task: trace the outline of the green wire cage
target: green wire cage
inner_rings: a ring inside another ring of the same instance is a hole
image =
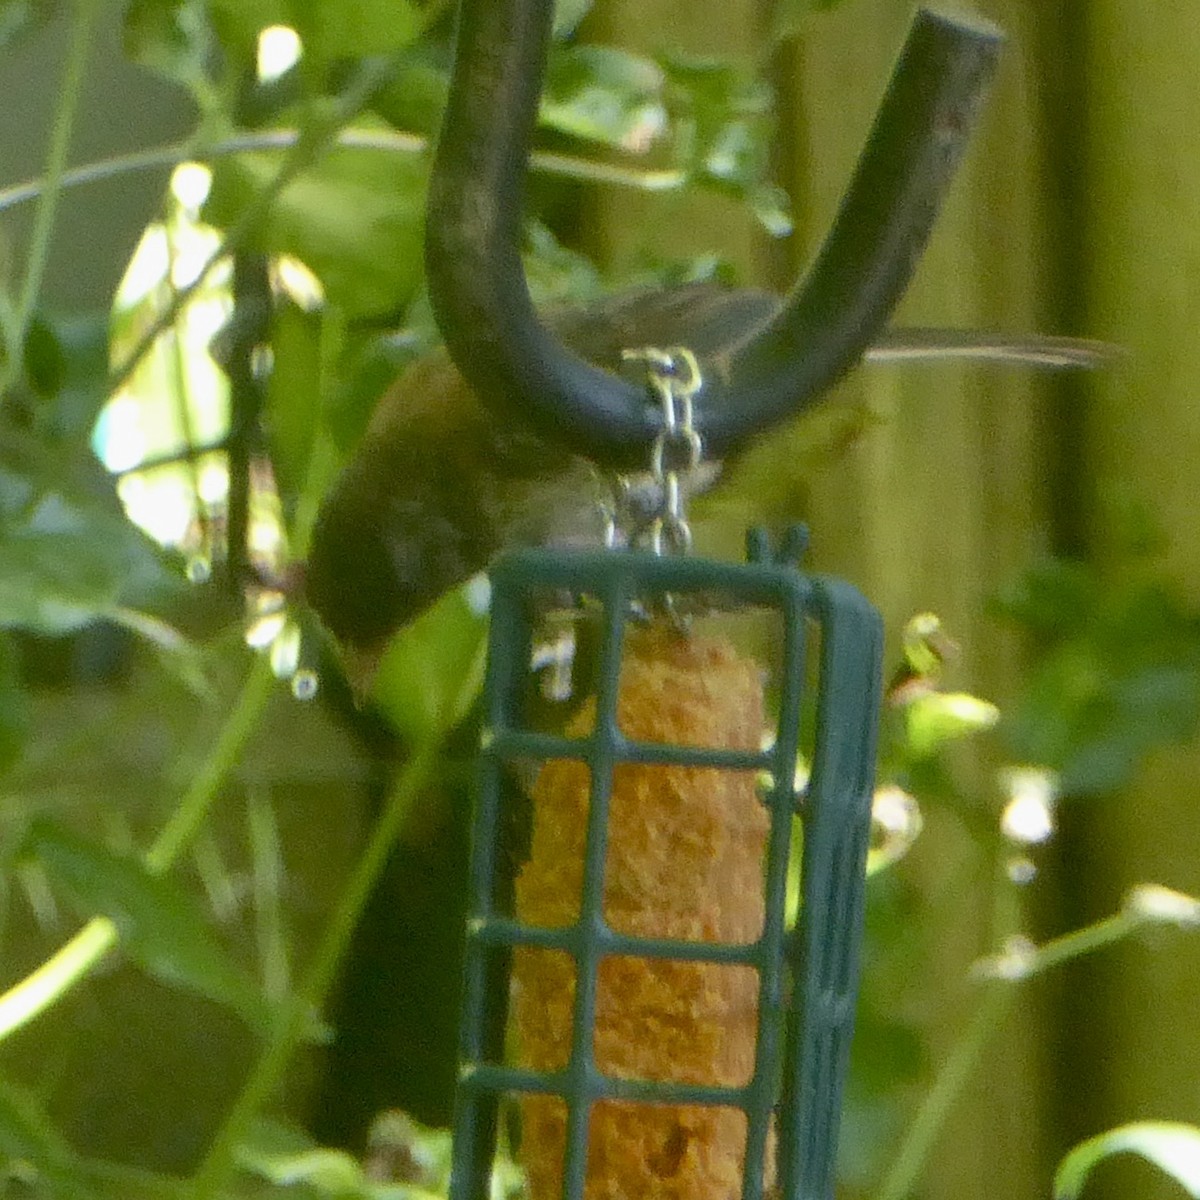
[[[757,1200],[768,1190],[788,1200],[827,1200],[832,1196],[841,1098],[854,1017],[880,690],[882,625],[875,609],[851,585],[800,571],[801,538],[792,535],[778,554],[758,530],[751,535],[745,564],[628,551],[516,550],[495,564],[480,792],[474,824],[451,1200],[488,1198],[505,1097],[549,1096],[565,1109],[560,1177],[562,1200],[583,1200],[589,1188],[589,1115],[605,1103],[715,1107],[745,1114],[738,1187],[721,1193]],[[628,763],[754,773],[765,812],[761,935],[743,944],[644,936],[613,928],[605,916],[604,895],[614,774]],[[721,607],[769,612],[780,630],[775,726],[761,750],[640,741],[624,734],[616,712],[623,658],[636,613],[712,605],[717,596]],[[601,1069],[596,1055],[597,985],[606,958],[750,967],[757,979],[752,1071],[741,1086],[625,1077]],[[513,915],[512,767],[527,761],[573,760],[587,766],[586,816],[576,920],[554,928],[524,922]],[[593,721],[584,736],[546,734],[527,717],[530,663],[541,610],[548,595],[586,599],[600,616]],[[515,1065],[507,1052],[510,984],[514,956],[532,950],[569,956],[574,968],[566,1061],[550,1071]],[[807,785],[797,787],[807,657],[816,642],[816,728]],[[800,912],[790,927],[786,909],[795,815],[803,826]]]

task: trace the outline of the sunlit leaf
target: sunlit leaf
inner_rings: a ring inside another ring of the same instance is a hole
[[[295,255],[319,277],[328,299],[352,317],[380,315],[402,309],[414,296],[423,276],[422,235],[427,166],[423,158],[355,148],[341,148],[328,154],[284,189],[256,236],[257,249]],[[205,220],[220,226],[232,225],[252,197],[274,176],[282,160],[279,153],[259,152],[225,160],[216,165],[212,187],[204,211]]]
[[[353,1194],[363,1186],[362,1170],[355,1159],[345,1151],[319,1147],[294,1154],[270,1154],[262,1152],[243,1156],[241,1164],[276,1185],[288,1187],[306,1184],[320,1192],[338,1195]]]
[[[1073,1200],[1081,1191],[1092,1170],[1105,1159],[1119,1153],[1135,1153],[1148,1160],[1174,1179],[1190,1195],[1200,1200],[1200,1128],[1180,1123],[1145,1121],[1118,1127],[1088,1140],[1075,1147],[1061,1162],[1055,1176],[1054,1189],[1056,1200]]]
[[[893,865],[905,857],[923,830],[923,817],[916,798],[897,786],[887,785],[876,790],[872,803],[871,839],[868,848],[866,872],[869,877]]]
[[[241,1169],[282,1188],[304,1187],[321,1194],[346,1198],[371,1196],[373,1190],[358,1161],[346,1151],[320,1146],[301,1131],[274,1121],[263,1119],[256,1122],[249,1135],[237,1149],[236,1160]]]
[[[767,183],[749,188],[747,199],[756,218],[772,237],[783,237],[788,235],[794,230],[794,222],[791,214],[790,199],[786,191],[777,185]]]
[[[668,99],[677,145],[676,158],[696,181],[742,200],[755,195],[771,180],[770,140],[774,127],[773,96],[769,87],[752,73],[722,60],[672,56],[663,60],[669,82]],[[776,208],[783,198],[775,192],[772,203],[764,207],[776,224],[781,218]]]
[[[936,753],[949,742],[989,729],[998,722],[1000,714],[996,706],[977,697],[964,693],[949,693],[934,691],[914,698],[905,708],[905,725],[909,751],[917,758],[927,757]]]
[[[1182,892],[1156,884],[1140,884],[1131,889],[1124,902],[1124,910],[1142,919],[1183,928],[1200,928],[1200,899]]]
[[[486,620],[471,599],[471,583],[450,593],[394,637],[382,661],[370,696],[398,731],[414,742],[423,742],[452,727],[462,719],[482,684]]]
[[[257,1027],[265,1026],[269,1017],[268,1007],[251,977],[231,958],[209,926],[199,903],[170,879],[149,874],[138,860],[117,854],[45,821],[32,825],[26,844],[56,882],[64,887],[84,916],[102,915],[111,919],[120,932],[123,947],[143,969],[165,982],[185,988],[235,1009]]]
[[[554,33],[556,37],[564,37],[573,32],[592,7],[592,0],[556,0],[554,15]]]

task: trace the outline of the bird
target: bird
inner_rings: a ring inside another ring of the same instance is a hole
[[[584,455],[556,444],[515,411],[498,416],[480,401],[443,349],[418,356],[380,400],[358,446],[321,505],[302,576],[306,599],[338,644],[349,679],[364,690],[390,638],[447,591],[485,569],[502,549],[515,545],[599,540],[601,506],[611,498],[611,483],[604,469]],[[630,361],[626,352],[633,347],[686,345],[700,360],[764,324],[776,311],[780,300],[769,291],[701,282],[666,288],[642,288],[583,305],[553,309],[541,315],[548,329],[571,351],[598,367],[644,383],[646,367]],[[1110,356],[1110,347],[1080,339],[1034,337],[1013,339],[964,331],[887,331],[863,356],[866,361],[898,361],[928,357],[996,358],[1050,367],[1095,366]],[[707,464],[691,487],[706,490],[719,476],[721,464]]]

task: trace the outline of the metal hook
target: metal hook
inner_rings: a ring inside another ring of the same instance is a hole
[[[431,303],[452,359],[483,403],[501,416],[518,418],[562,446],[605,466],[625,467],[642,462],[660,427],[638,387],[570,352],[539,320],[530,301],[520,257],[522,209],[527,154],[534,127],[552,24],[553,0],[461,0],[453,80],[429,192],[426,257]],[[881,328],[912,275],[970,132],[1003,38],[994,25],[918,11],[836,220],[810,271],[777,309],[757,302],[745,306],[735,334],[700,359],[706,385],[696,399],[696,427],[713,456],[722,457],[771,425],[812,403],[861,356]],[[730,292],[731,301],[763,294]],[[692,344],[685,323],[677,339]]]

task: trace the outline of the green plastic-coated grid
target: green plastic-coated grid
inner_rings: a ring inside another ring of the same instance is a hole
[[[584,1200],[589,1108],[599,1099],[736,1106],[747,1118],[742,1200],[759,1200],[772,1117],[777,1129],[777,1180],[781,1200],[831,1200],[839,1117],[856,997],[880,687],[882,630],[876,610],[849,584],[801,572],[794,561],[795,538],[774,558],[763,534],[754,532],[743,565],[638,552],[518,550],[503,557],[492,570],[493,597],[480,788],[473,829],[468,930],[450,1200],[488,1200],[501,1096],[533,1091],[561,1096],[568,1109],[562,1200]],[[757,942],[735,945],[628,936],[609,929],[601,911],[612,768],[627,761],[765,771],[772,783],[764,799],[770,816],[765,868],[765,923]],[[625,624],[639,603],[669,594],[681,607],[689,595],[720,596],[722,603],[776,612],[782,628],[777,725],[770,746],[760,752],[643,743],[624,738],[617,725],[616,702]],[[592,1036],[599,962],[611,954],[751,965],[759,974],[759,1010],[754,1073],[744,1088],[614,1079],[595,1067]],[[574,926],[550,929],[525,925],[508,916],[503,898],[512,894],[512,854],[505,851],[504,774],[509,761],[569,757],[587,762],[591,779],[580,915]],[[524,725],[523,711],[538,602],[548,594],[585,596],[603,608],[603,632],[597,676],[596,721],[588,737],[572,739],[535,732]],[[570,1057],[563,1071],[541,1072],[503,1065],[511,949],[523,945],[563,950],[574,958],[577,978]],[[814,625],[820,634],[817,717],[811,776],[802,798],[796,797],[795,780],[808,632]],[[795,930],[784,928],[791,822],[799,804],[804,826],[801,911]]]

